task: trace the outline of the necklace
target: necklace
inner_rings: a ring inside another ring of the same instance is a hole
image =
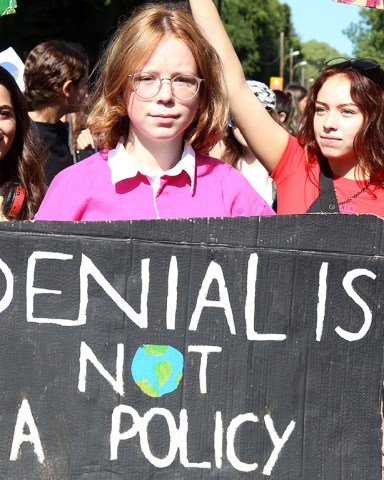
[[[357,197],[367,190],[368,187],[372,184],[372,180],[370,180],[361,190],[344,200],[339,202],[338,201],[338,205],[342,205],[346,204],[350,202]],[[337,194],[336,195],[337,197]]]

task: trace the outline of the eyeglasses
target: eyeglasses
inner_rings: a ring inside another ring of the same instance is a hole
[[[160,91],[165,80],[170,83],[172,93],[177,100],[184,101],[190,100],[197,95],[201,84],[204,80],[192,75],[185,74],[181,74],[171,78],[160,78],[156,73],[138,72],[127,76],[131,78],[133,89],[138,96],[145,99],[149,99],[155,97]]]
[[[339,57],[328,61],[325,63],[321,70],[322,71],[335,67],[339,69],[353,68],[359,70],[363,75],[371,80],[377,84],[384,90],[384,71],[381,67],[379,63],[372,59],[368,58],[360,59],[356,59],[352,58],[348,59],[343,57]]]

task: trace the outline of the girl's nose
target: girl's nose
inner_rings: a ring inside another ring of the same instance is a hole
[[[173,95],[171,81],[169,78],[165,78],[161,79],[161,85],[159,93],[157,94],[157,98],[163,101],[168,101],[173,100]]]
[[[336,112],[329,111],[325,117],[323,125],[324,129],[329,130],[329,129],[333,130],[337,129],[338,121],[337,115]]]

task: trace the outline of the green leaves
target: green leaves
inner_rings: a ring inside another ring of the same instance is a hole
[[[5,15],[16,13],[16,11],[15,9],[17,6],[16,0],[0,0],[0,16]]]
[[[228,33],[240,59],[247,77],[263,81],[269,85],[269,76],[278,76],[279,72],[280,38],[280,31],[285,33],[285,52],[289,53],[289,48],[300,49],[300,43],[295,33],[291,20],[291,11],[289,7],[278,0],[222,0],[222,17]]]
[[[349,28],[344,31],[353,43],[354,45],[354,55],[359,58],[369,57],[374,59],[384,65],[384,13],[382,10],[372,9],[361,9],[359,15],[362,19],[356,24],[351,24]]]

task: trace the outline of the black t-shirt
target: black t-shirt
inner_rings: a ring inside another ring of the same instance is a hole
[[[49,150],[49,155],[45,167],[46,184],[49,185],[56,174],[74,163],[73,157],[69,148],[69,133],[66,124],[60,121],[55,124],[34,121],[33,123],[36,127],[40,137],[43,139]]]

